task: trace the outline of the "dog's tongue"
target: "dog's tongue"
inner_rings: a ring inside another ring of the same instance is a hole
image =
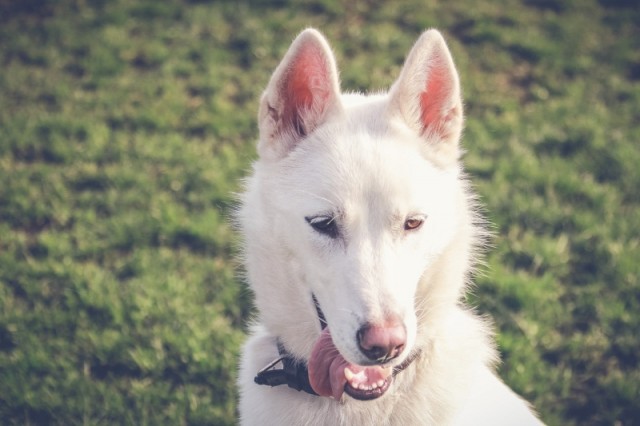
[[[309,379],[311,385],[315,392],[322,396],[333,396],[337,401],[342,397],[346,383],[353,387],[361,386],[365,388],[380,386],[391,374],[392,368],[388,367],[384,368],[379,366],[365,367],[351,364],[344,359],[333,343],[329,329],[325,328],[316,342],[312,350],[308,365]]]

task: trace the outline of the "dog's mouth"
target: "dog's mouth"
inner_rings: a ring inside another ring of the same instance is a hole
[[[344,393],[358,400],[371,400],[380,397],[388,390],[393,379],[394,368],[390,366],[360,366],[349,363],[340,353],[334,344],[329,329],[325,327],[314,346],[308,363],[309,381],[314,391],[323,396],[330,396],[339,401]]]

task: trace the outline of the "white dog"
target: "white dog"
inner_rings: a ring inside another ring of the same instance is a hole
[[[529,407],[494,374],[493,367],[497,358],[488,325],[461,303],[484,231],[459,162],[463,112],[458,76],[445,41],[437,30],[426,31],[411,50],[399,77],[386,95],[341,94],[334,57],[322,34],[310,28],[299,35],[275,71],[262,98],[259,113],[259,157],[242,198],[238,221],[244,237],[244,253],[248,280],[254,292],[259,317],[243,350],[239,380],[241,424],[246,425],[520,425],[541,424]]]

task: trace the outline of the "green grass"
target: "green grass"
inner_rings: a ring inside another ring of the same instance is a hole
[[[240,181],[255,156],[257,99],[293,36],[306,26],[320,27],[332,43],[341,66],[343,87],[353,90],[379,90],[392,84],[407,51],[423,29],[436,26],[446,34],[461,74],[467,115],[465,161],[497,234],[470,302],[495,319],[504,360],[500,372],[508,383],[536,405],[549,425],[637,424],[640,414],[640,266],[640,148],[640,12],[634,0],[504,0],[492,2],[285,0],[262,2],[116,0],[0,1],[0,380],[0,418],[4,424],[235,424],[235,368],[252,300],[238,274],[236,239],[228,221]]]

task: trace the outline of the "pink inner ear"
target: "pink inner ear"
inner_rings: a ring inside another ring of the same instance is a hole
[[[285,82],[283,119],[286,127],[291,126],[299,135],[304,136],[309,130],[306,126],[315,125],[317,120],[323,113],[331,93],[331,84],[329,74],[329,67],[323,54],[318,47],[313,45],[301,48],[296,58],[294,59]]]
[[[452,78],[445,64],[437,63],[429,70],[428,78],[425,89],[420,96],[421,118],[424,133],[428,129],[437,133],[440,132],[442,126],[449,118],[449,111],[444,109],[453,105],[448,105],[448,101],[451,95],[452,87]]]

